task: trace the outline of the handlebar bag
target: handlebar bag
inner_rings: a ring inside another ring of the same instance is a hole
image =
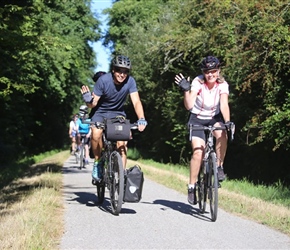
[[[106,120],[105,125],[105,135],[108,141],[128,141],[130,138],[131,130],[131,126],[130,121],[126,119],[122,119],[114,118],[115,119],[110,119]]]
[[[138,165],[135,165],[125,171],[125,183],[123,201],[126,202],[138,202],[141,200],[143,187],[144,177],[143,173]]]

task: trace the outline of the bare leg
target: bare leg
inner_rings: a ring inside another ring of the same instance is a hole
[[[76,143],[77,149],[78,151],[81,143],[81,138],[80,134],[77,134],[76,137]]]
[[[118,141],[117,143],[117,147],[120,154],[122,158],[123,168],[126,169],[127,157],[127,142],[122,141]]]
[[[72,145],[71,143],[72,151],[73,152],[75,152],[76,148],[76,141],[75,137],[70,138],[72,139]]]
[[[205,143],[201,138],[193,137],[192,142],[192,148],[193,152],[192,157],[190,163],[190,173],[189,184],[195,184],[197,181],[197,177],[199,172],[203,157],[204,147]]]
[[[226,131],[222,130],[223,131],[218,131],[218,130],[214,132],[214,136],[216,137],[216,146],[217,162],[217,166],[223,166],[224,160],[226,154],[227,146],[227,136]]]
[[[92,137],[91,144],[95,159],[97,162],[100,158],[101,156],[102,146],[103,148],[102,137],[102,129],[98,129],[95,127],[93,128],[92,129]]]
[[[89,159],[89,148],[87,144],[85,144],[85,159]]]

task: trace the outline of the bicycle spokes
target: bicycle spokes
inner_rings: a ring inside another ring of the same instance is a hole
[[[110,191],[111,205],[113,214],[118,215],[121,209],[123,201],[124,187],[124,175],[122,161],[120,154],[115,151],[111,154],[110,158],[109,169],[110,175],[109,173],[110,178],[109,183],[111,183]]]

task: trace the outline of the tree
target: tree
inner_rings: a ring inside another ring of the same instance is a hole
[[[2,124],[4,128],[1,132],[1,146],[7,149],[10,144],[8,152],[12,152],[11,148],[17,149],[17,156],[37,153],[56,148],[62,147],[67,140],[67,128],[70,117],[81,101],[80,88],[81,84],[90,83],[90,78],[94,65],[94,53],[88,43],[99,39],[99,21],[95,19],[89,8],[90,1],[42,1],[33,0],[24,1],[2,1],[0,8],[1,21],[0,30],[1,35],[0,46],[5,60],[1,60],[0,79],[0,105],[5,108],[1,110]]]

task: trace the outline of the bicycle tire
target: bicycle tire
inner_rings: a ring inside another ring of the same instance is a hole
[[[105,192],[105,185],[104,181],[100,181],[102,182],[96,184],[97,190],[98,204],[100,205],[104,202]]]
[[[199,186],[197,187],[198,193],[198,203],[199,205],[200,213],[204,213],[206,209],[207,191],[207,176],[205,172],[205,166],[203,162],[201,168],[199,172],[197,185]]]
[[[218,184],[217,171],[216,160],[216,156],[215,152],[211,152],[209,156],[209,164],[208,183],[208,196],[210,207],[211,219],[213,222],[216,221],[217,217],[218,209]]]
[[[79,156],[77,152],[75,152],[75,156],[76,164],[80,163],[79,162]]]
[[[122,207],[124,191],[124,172],[123,168],[122,159],[120,155],[117,151],[113,151],[110,155],[108,174],[108,183],[109,187],[108,187],[110,195],[110,200],[111,204],[112,212],[114,215],[118,215],[120,212]]]
[[[80,146],[80,170],[85,167],[85,161],[84,157],[85,153],[84,151],[85,151],[84,145],[82,143]]]

